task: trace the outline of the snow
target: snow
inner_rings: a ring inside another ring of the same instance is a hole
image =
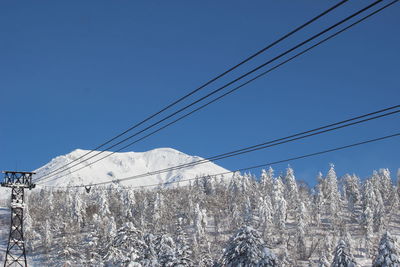
[[[33,176],[33,182],[39,182],[40,185],[51,186],[61,186],[91,184],[111,181],[142,174],[146,174],[151,172],[197,161],[204,159],[197,156],[191,156],[171,148],[159,148],[144,152],[129,152],[115,153],[101,161],[78,171],[72,173],[70,172],[88,164],[88,162],[83,163],[64,172],[43,180],[43,183],[40,182],[40,177],[69,163],[87,153],[88,150],[77,149],[68,154],[62,156],[58,156],[42,167],[35,170],[37,174]],[[205,163],[177,170],[174,170],[163,173],[125,181],[121,182],[122,185],[131,186],[147,186],[155,184],[166,184],[177,181],[182,181],[194,178],[197,176],[211,175],[226,172],[227,170],[211,162],[205,162]],[[91,162],[101,157],[111,154],[112,152],[107,151],[88,161]],[[85,158],[95,155],[96,151]],[[78,162],[75,162],[67,167],[71,167]],[[181,185],[189,182],[180,182]]]
[[[4,202],[5,200],[9,199],[11,194],[11,190],[8,188],[4,187],[0,187],[0,202]]]

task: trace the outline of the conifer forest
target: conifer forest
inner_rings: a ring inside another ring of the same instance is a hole
[[[92,187],[89,193],[81,188],[64,190],[45,188],[30,191],[26,197],[24,228],[27,252],[33,265],[54,266],[283,266],[400,266],[397,236],[399,232],[399,187],[387,169],[375,170],[368,179],[361,180],[356,174],[337,177],[333,164],[327,173],[318,175],[316,185],[311,187],[297,179],[293,170],[289,167],[283,175],[275,175],[272,169],[262,171],[259,176],[237,173],[228,177],[202,177],[187,185],[155,189],[135,189],[115,184],[105,187]]]

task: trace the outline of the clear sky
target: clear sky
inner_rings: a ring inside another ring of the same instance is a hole
[[[77,148],[90,149],[115,135],[200,85],[332,5],[337,1],[260,1],[97,1],[1,1],[0,6],[0,169],[33,170],[45,164],[55,156],[68,153]],[[400,4],[396,4],[384,11],[316,49],[177,124],[133,146],[125,151],[145,151],[159,147],[172,147],[188,154],[206,157],[265,141],[398,104],[400,100],[399,80]],[[225,168],[234,169],[313,152],[394,133],[400,130],[399,115],[389,117],[321,136],[218,162]],[[394,177],[400,165],[400,138],[290,163],[299,178],[313,184],[318,171],[326,172],[330,163],[334,163],[339,176],[349,171],[365,178],[376,168],[390,168]],[[258,58],[217,84],[221,84],[263,62],[299,41],[373,1],[354,0],[344,5],[322,20]],[[285,170],[288,164],[274,166],[278,173]],[[212,85],[199,96],[216,87]]]

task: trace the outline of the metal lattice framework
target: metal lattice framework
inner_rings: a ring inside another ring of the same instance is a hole
[[[23,231],[23,219],[24,197],[24,188],[32,189],[36,186],[32,182],[32,178],[33,172],[26,172],[4,171],[4,180],[0,185],[4,187],[9,187],[12,189],[11,196],[11,221],[9,237],[4,267],[19,266],[26,267],[27,265]]]

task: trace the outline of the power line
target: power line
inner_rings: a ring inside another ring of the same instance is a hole
[[[242,84],[232,89],[224,94],[201,106],[192,111],[169,123],[154,131],[135,141],[130,143],[119,149],[99,159],[73,171],[69,173],[72,173],[82,169],[90,166],[95,163],[96,163],[105,158],[110,156],[115,153],[124,149],[156,133],[173,124],[186,117],[216,101],[235,91],[253,81],[263,76],[281,66],[285,64],[316,47],[325,42],[331,39],[368,18],[376,14],[386,8],[397,2],[399,0],[395,0],[388,4],[367,15],[353,23],[333,34],[329,36],[308,48],[295,55],[262,73],[249,80]],[[77,165],[76,163],[75,165],[69,168],[55,174],[48,176],[48,174],[38,178],[44,180],[63,172]],[[94,156],[91,157],[86,160],[94,157]]]
[[[322,31],[276,57],[259,66],[225,85],[217,89],[205,96],[186,106],[153,124],[138,132],[107,148],[107,150],[112,148],[136,136],[168,119],[216,93],[230,85],[240,80],[254,72],[280,58],[298,48],[336,27],[357,15],[372,7],[383,0],[378,0],[337,23]],[[379,9],[356,22],[347,27],[312,46],[265,72],[260,74],[241,85],[226,93],[206,104],[198,108],[178,119],[143,137],[116,151],[111,153],[100,159],[101,160],[143,139],[153,134],[182,119],[227,95],[260,77],[286,63],[337,35],[342,32],[384,9],[398,1],[396,0]],[[101,154],[106,151],[100,151],[94,155],[59,172],[55,173],[53,171],[37,179],[38,180],[46,179],[66,171],[84,162]],[[90,166],[98,160],[83,167]]]
[[[400,136],[400,132],[398,133],[378,138],[368,140],[339,147],[334,148],[313,153],[303,155],[286,159],[273,162],[265,163],[258,165],[238,169],[231,171],[210,175],[198,177],[190,179],[179,181],[174,181],[166,184],[171,184],[183,182],[190,181],[202,178],[210,178],[224,175],[232,173],[240,172],[269,166],[287,162],[293,161],[310,157],[320,155],[337,151],[353,147],[362,145],[379,141]],[[153,184],[151,185],[131,187],[132,188],[142,188],[156,186],[160,186],[164,184]]]
[[[166,183],[160,183],[141,186],[130,186],[127,188],[141,188],[154,187],[173,184],[178,183],[187,182],[204,178],[209,179],[216,177],[238,172],[242,172],[244,171],[266,167],[278,164],[297,160],[315,156],[325,154],[358,146],[380,141],[400,136],[400,132],[394,134],[381,137],[347,145],[321,151],[285,159],[267,163],[265,163],[253,166],[247,167],[242,168],[231,171],[223,172],[215,174],[202,176],[183,180]],[[84,187],[83,185],[81,186],[75,186],[75,188]],[[92,184],[94,185],[89,186],[96,186],[96,184]],[[44,186],[47,187],[49,186]]]
[[[352,118],[342,121],[323,126],[310,130],[288,136],[259,144],[247,147],[233,151],[196,161],[167,168],[155,171],[149,172],[112,181],[97,183],[91,185],[101,185],[115,182],[116,181],[121,182],[127,180],[132,180],[142,178],[176,170],[190,167],[206,163],[211,161],[215,161],[248,153],[295,141],[306,138],[325,133],[340,129],[358,124],[380,118],[395,114],[400,112],[400,109],[372,117],[367,118],[366,117],[394,109],[399,108],[400,104],[392,107],[387,108],[377,111]],[[69,187],[73,187],[90,186],[88,185],[83,185],[79,186],[66,186]],[[366,119],[358,120],[365,117]]]
[[[165,172],[182,168],[189,167],[208,162],[212,160],[214,161],[255,151],[258,150],[294,141],[305,138],[343,128],[358,124],[372,120],[395,114],[400,112],[400,110],[396,110],[391,112],[372,117],[362,120],[350,123],[349,122],[357,120],[374,115],[391,110],[396,109],[400,107],[400,105],[397,105],[369,113],[324,126],[291,135],[248,147],[214,156],[206,158],[202,160],[172,167],[147,173],[133,176],[135,179]],[[84,168],[88,166],[87,165],[73,171],[72,173]],[[46,182],[53,181],[59,178],[56,177]],[[98,159],[97,161],[109,156],[108,154],[102,158]],[[323,130],[334,126],[336,127],[327,130]],[[94,161],[88,165],[95,163]],[[43,181],[38,183],[39,184],[43,183]],[[344,125],[337,126],[337,125],[344,124]],[[115,152],[110,153],[114,154]]]
[[[345,3],[350,0],[343,0],[329,8],[313,18],[286,34],[268,45],[245,59],[222,73],[213,78],[194,90],[176,100],[150,116],[129,128],[100,145],[81,156],[65,165],[49,173],[50,174],[59,170],[81,159],[99,149],[110,143],[134,129],[138,127],[160,114],[167,110],[211,84],[217,80],[241,66],[276,45],[307,26],[339,7]]]

